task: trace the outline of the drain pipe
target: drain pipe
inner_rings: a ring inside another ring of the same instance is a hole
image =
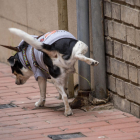
[[[90,42],[89,44],[89,1],[87,0],[76,0],[77,12],[77,38],[82,41],[89,46]],[[70,104],[71,108],[79,108],[83,106],[88,105],[89,94],[91,90],[91,88],[88,82],[84,79],[80,77],[79,78],[79,88],[78,95]],[[84,62],[79,61],[78,66],[79,64],[79,74],[83,76],[85,78],[90,82],[91,82],[90,75],[90,66]],[[86,52],[85,56],[90,57],[90,49],[89,47],[87,54]]]
[[[95,94],[97,98],[102,99],[106,97],[106,76],[105,59],[105,54],[104,37],[103,20],[103,0],[91,0],[91,6],[92,30],[93,53],[93,58],[98,61],[99,61],[99,65],[95,67],[94,68],[94,80]]]
[[[77,36],[78,40],[81,40],[82,41],[89,46],[89,1],[87,0],[76,0],[77,10]],[[84,62],[80,61],[79,60],[78,66],[79,64],[79,74],[86,78],[86,79],[90,81],[90,66]],[[80,77],[79,78],[79,89],[83,91],[87,91],[91,90],[91,88],[86,80],[85,80]],[[86,52],[85,56],[90,57],[90,49],[89,47],[87,54]]]

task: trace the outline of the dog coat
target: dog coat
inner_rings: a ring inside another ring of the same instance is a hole
[[[34,48],[34,53],[36,60],[40,67],[44,69],[45,70],[47,71],[45,72],[43,71],[38,68],[39,67],[34,66],[32,56],[32,46],[30,45],[28,45],[26,52],[26,56],[33,72],[34,74],[35,79],[37,80],[39,76],[44,77],[46,79],[48,79],[50,77],[47,66],[44,63],[43,58],[43,54],[42,52],[35,49]],[[65,38],[69,38],[76,39],[72,34],[66,31],[62,30],[54,30],[56,31],[49,32],[39,37],[37,40],[45,44],[49,44],[50,45],[59,40],[60,39]],[[22,51],[20,51],[19,53],[18,51],[19,58],[22,64],[25,68],[27,68],[25,63],[24,60],[22,53]],[[18,48],[20,50],[22,50],[21,46],[23,42],[23,40],[22,40],[19,45]],[[31,35],[36,38],[38,36]]]

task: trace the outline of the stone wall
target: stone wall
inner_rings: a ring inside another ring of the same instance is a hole
[[[104,0],[104,10],[105,22],[104,20],[105,26],[105,33],[106,51],[107,73],[108,89],[111,93],[113,98],[114,106],[122,110],[130,113],[138,117],[140,117],[140,0]]]

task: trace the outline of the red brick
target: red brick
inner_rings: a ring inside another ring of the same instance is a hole
[[[31,95],[34,96],[35,94],[35,96],[39,94],[40,93],[29,93],[25,94],[20,94],[16,95],[16,96],[11,94],[11,96],[1,97],[3,99],[17,99],[27,97]],[[5,94],[7,94],[6,92]],[[9,93],[8,92],[8,94],[9,94]]]
[[[13,121],[15,120],[11,121],[8,121],[0,122],[0,126],[2,127],[14,125],[18,125],[21,124],[17,121]]]
[[[35,113],[39,114],[43,112],[47,112],[45,113],[51,112],[55,112],[51,110],[44,111],[46,110],[29,110],[25,111],[27,110],[23,110],[19,112],[15,112],[5,113],[11,116],[16,116],[30,114],[37,114]]]
[[[24,85],[20,85],[20,87],[23,87],[21,88],[25,87],[38,86],[38,85],[37,81],[36,83],[32,83],[28,82],[30,83],[25,83]],[[10,85],[6,86],[10,89],[17,88],[19,88],[19,85],[13,84],[15,85]]]
[[[135,126],[137,127],[133,126],[135,127],[126,128],[128,127],[119,129],[123,132],[129,133],[130,132],[140,132],[140,126]]]
[[[84,134],[85,133],[91,133],[92,131],[92,130],[88,128],[85,128],[81,129],[69,130],[67,129],[62,132],[67,133],[73,133],[80,132]]]
[[[21,132],[22,132],[30,130],[29,128],[19,129],[14,129],[16,128],[12,129],[14,128],[8,129],[4,128],[6,129],[3,128],[0,132],[0,136],[2,134],[6,134],[10,133],[8,134],[12,133],[16,132],[14,133]]]
[[[3,86],[1,86],[0,89],[1,90],[9,89],[7,87]]]
[[[4,117],[0,119],[0,122],[11,120],[12,122],[12,120],[16,120],[23,119],[32,118],[36,117],[36,116],[32,114],[30,115],[25,115],[19,116],[15,116],[9,117],[11,116],[7,117]]]
[[[2,139],[9,138],[10,136],[10,138],[14,136],[11,134],[2,134],[4,135],[0,135],[0,139]]]
[[[118,115],[114,116],[110,116],[102,117],[94,118],[88,122],[92,122],[103,121],[113,120],[119,118],[124,118],[122,119],[127,118],[123,115]],[[84,118],[82,121],[80,118],[78,122],[80,123],[84,123],[85,122]]]
[[[91,136],[93,137],[89,137],[77,138],[73,138],[69,140],[97,140],[101,139],[110,140],[118,140],[118,138],[110,138],[112,139],[108,138],[99,138],[96,136]],[[136,138],[132,136],[130,137],[124,137],[119,140],[136,140]]]
[[[23,132],[16,133],[12,133],[13,136],[19,136],[26,135],[39,134],[49,133],[54,132],[54,133],[57,132],[61,132],[62,134],[62,131],[58,128],[47,128],[49,129],[44,129],[34,130],[30,130]]]
[[[18,95],[18,93],[15,92],[9,92],[9,93],[0,93],[0,97],[5,97],[5,96],[7,97],[8,96],[9,98],[14,95],[15,98],[15,95]],[[6,97],[5,99],[7,99]],[[10,97],[9,96],[10,96]],[[2,99],[3,99],[3,98]]]
[[[27,140],[36,138],[41,139],[39,138],[44,138],[44,136],[40,134],[35,134],[33,135],[28,135],[17,137],[12,138],[12,139],[17,140]],[[11,140],[11,138],[7,138],[4,140]]]
[[[23,109],[17,107],[15,108],[6,108],[2,111],[6,113],[13,112],[23,111]]]
[[[4,90],[0,90],[0,93],[3,93],[12,92],[10,91],[15,92],[16,91],[18,93],[31,93],[35,91],[35,92],[39,91],[39,89],[35,89],[31,87],[25,88],[27,89],[23,88],[19,87],[19,88],[10,89]]]
[[[107,131],[95,132],[97,131],[93,132],[88,132],[90,133],[83,132],[83,134],[89,137],[94,136],[99,136],[97,137],[101,136],[104,136],[108,134],[112,134],[112,135],[116,134],[120,134],[124,133],[118,130],[105,130]]]
[[[118,124],[106,126],[98,127],[94,127],[90,128],[94,131],[98,131],[109,130],[113,130],[120,129],[127,128],[131,127],[129,128],[133,127],[137,127],[140,126],[140,124],[139,124],[135,122],[131,123],[125,123],[125,125],[123,124]]]
[[[36,139],[35,137],[34,140],[52,140],[50,138],[46,137],[42,138],[37,139],[39,138]]]
[[[109,124],[103,121],[102,122],[98,122],[90,123],[81,124],[69,126],[59,127],[63,130],[68,129],[68,130],[75,129],[88,128],[95,127],[104,126],[108,126]]]
[[[112,133],[105,135],[105,136],[109,138],[118,138],[129,137],[133,136],[132,137],[134,136],[136,138],[140,137],[140,133],[136,132],[137,133],[124,133],[114,134],[110,134]]]
[[[123,124],[122,123],[135,122],[140,121],[138,118],[134,117],[129,117],[131,118],[125,118],[124,120],[124,118],[112,120],[107,121],[111,124],[121,124],[119,123]]]
[[[36,126],[31,127],[31,129],[40,129],[51,128],[62,127],[67,126],[71,126],[71,127],[75,125],[79,125],[78,124],[77,122],[60,122],[53,124],[49,124],[45,123],[47,124],[44,123],[44,125]]]
[[[14,125],[15,128],[20,128],[18,129],[27,128],[31,128],[31,129],[40,127],[41,126],[47,126],[43,128],[48,128],[48,123],[44,121],[39,121],[41,122],[34,122],[23,124],[18,125]]]

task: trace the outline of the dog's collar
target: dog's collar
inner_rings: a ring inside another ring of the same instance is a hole
[[[24,62],[26,66],[29,70],[33,70],[32,69],[28,60],[26,54],[27,47],[25,47],[24,49],[23,47],[22,53]]]
[[[31,66],[27,58],[26,53],[27,47],[25,47],[24,49],[23,47],[22,53],[24,62],[26,66],[29,70],[32,70]],[[36,60],[34,53],[34,48],[32,48],[31,51],[33,63],[33,65],[43,71],[48,73],[49,75],[48,71],[39,66],[39,65]]]

